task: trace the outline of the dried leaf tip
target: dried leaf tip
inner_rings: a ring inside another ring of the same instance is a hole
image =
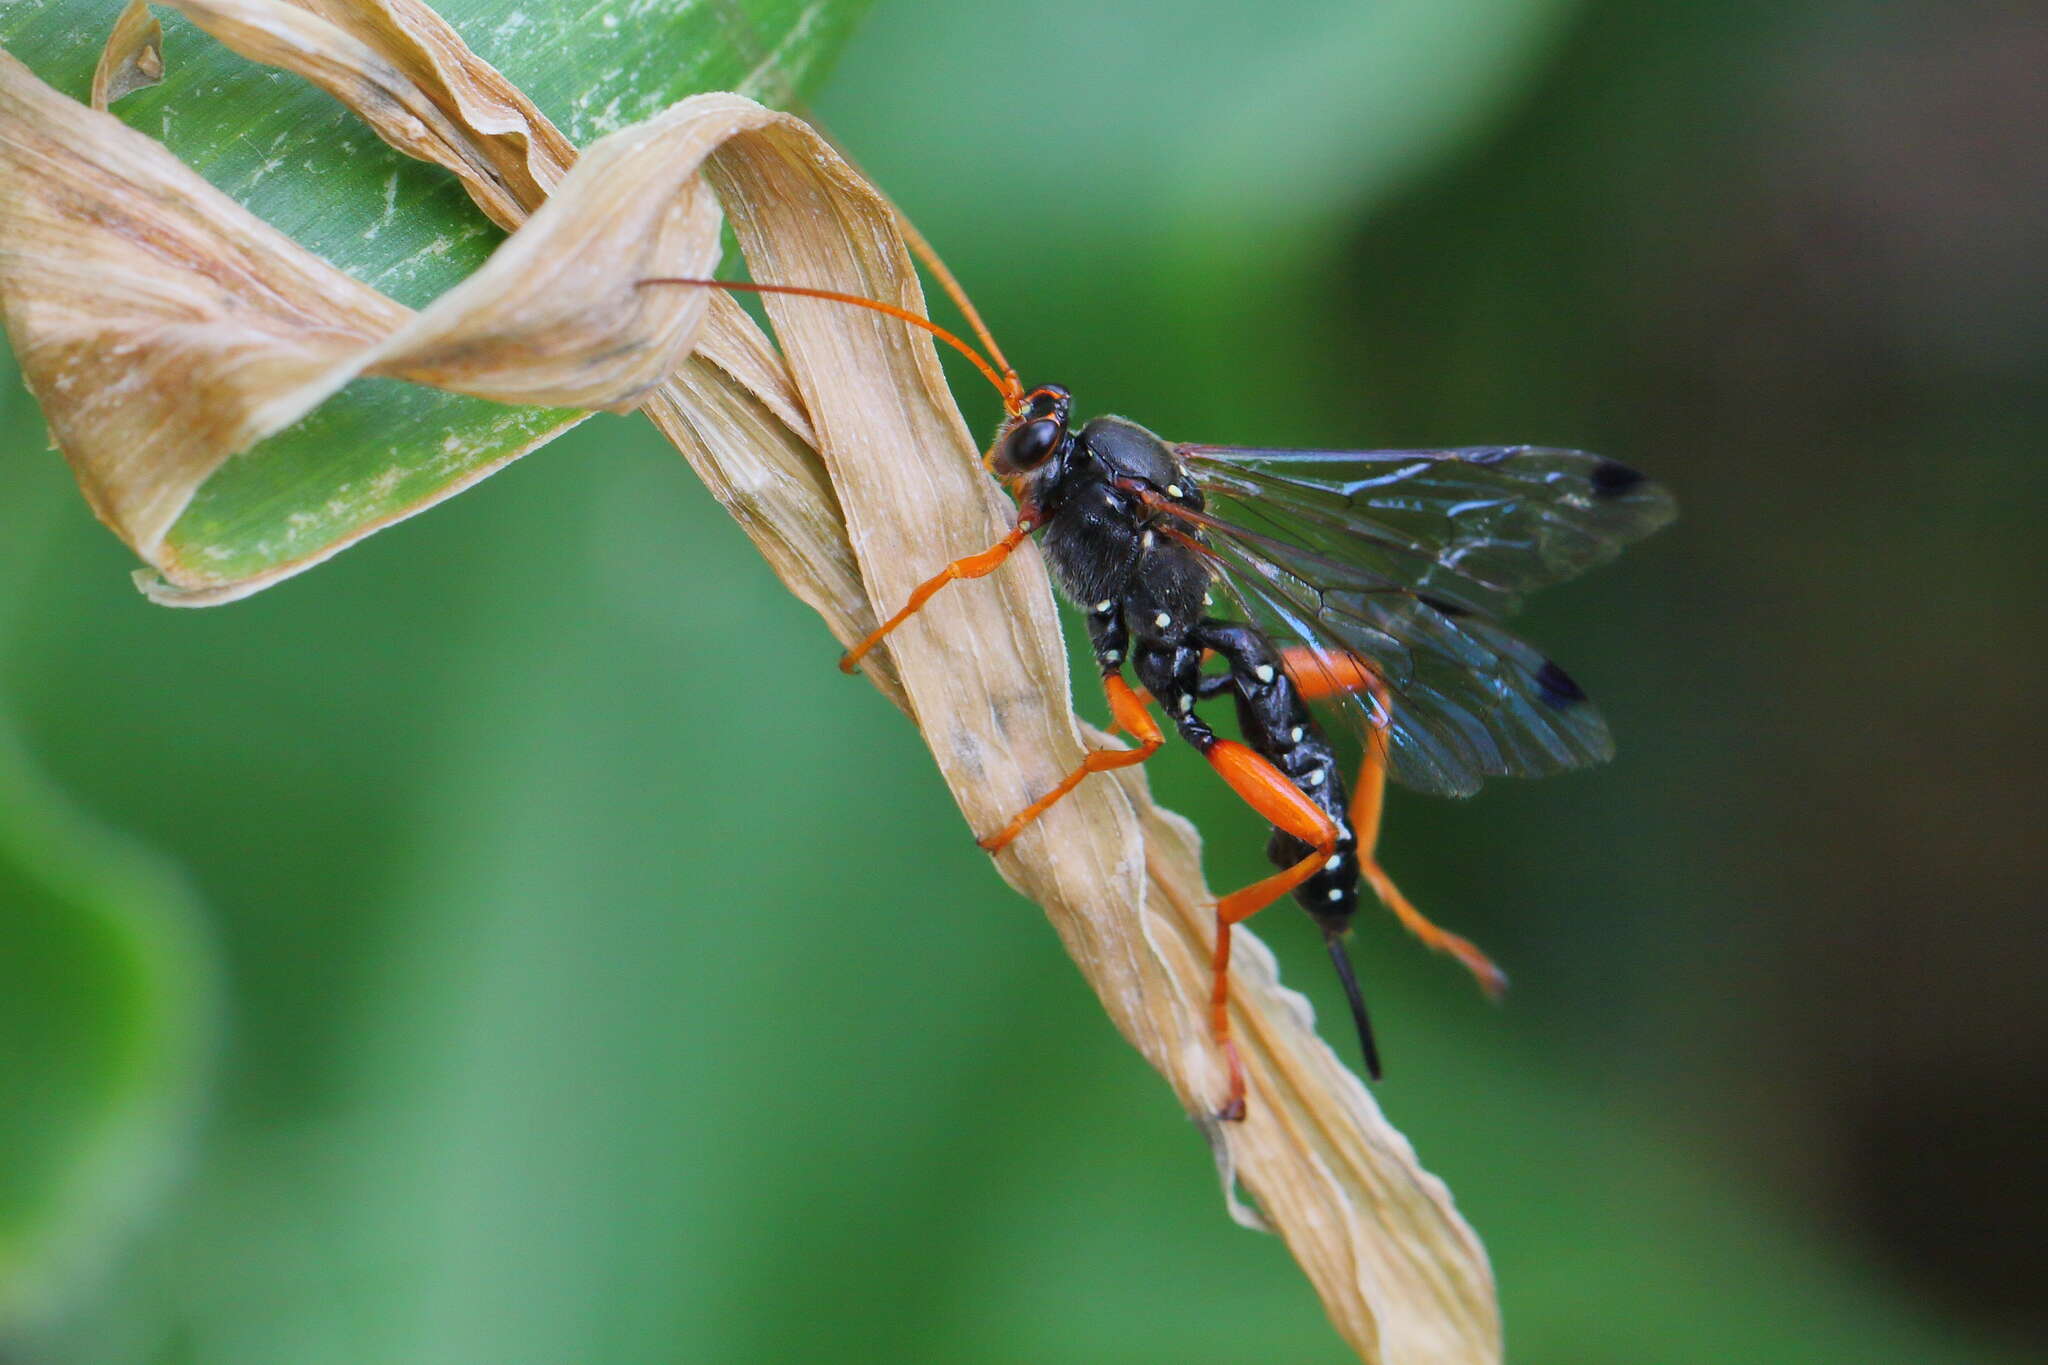
[[[94,109],[103,111],[129,93],[161,83],[164,73],[161,26],[144,0],[130,0],[118,17],[95,68],[89,101]]]

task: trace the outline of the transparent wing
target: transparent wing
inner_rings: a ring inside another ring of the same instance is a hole
[[[1672,518],[1671,498],[1627,467],[1583,453],[1522,447],[1425,452],[1275,452],[1188,446],[1177,451],[1200,480],[1211,510],[1193,514],[1160,499],[1153,506],[1181,518],[1240,612],[1281,644],[1364,659],[1389,693],[1384,709],[1370,693],[1354,692],[1330,700],[1386,732],[1392,776],[1432,795],[1470,796],[1488,776],[1544,776],[1602,761],[1613,753],[1607,725],[1568,673],[1493,619],[1516,608],[1526,591],[1576,575]]]
[[[1670,521],[1676,509],[1668,492],[1627,465],[1585,452],[1529,446],[1407,451],[1291,451],[1184,445],[1175,450],[1197,477],[1217,517],[1378,575],[1382,579],[1500,619],[1519,609],[1524,593],[1576,576]]]

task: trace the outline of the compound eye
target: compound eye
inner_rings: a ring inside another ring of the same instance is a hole
[[[1043,462],[1057,448],[1061,434],[1061,424],[1051,416],[1024,422],[1008,436],[1006,454],[1008,463],[1019,469],[1029,469]]]

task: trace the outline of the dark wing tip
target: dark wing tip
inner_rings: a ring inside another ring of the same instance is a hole
[[[1555,709],[1562,710],[1586,701],[1588,695],[1571,676],[1553,660],[1546,660],[1534,677],[1543,701]]]
[[[1589,476],[1595,494],[1601,498],[1616,497],[1626,494],[1646,482],[1646,476],[1638,470],[1619,461],[1602,458],[1593,467]]]
[[[1473,609],[1441,595],[1418,591],[1413,594],[1416,599],[1446,617],[1454,620],[1474,615]]]

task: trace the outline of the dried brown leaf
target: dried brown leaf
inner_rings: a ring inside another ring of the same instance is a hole
[[[403,325],[407,310],[314,257],[218,192],[153,141],[52,91],[10,55],[0,54],[0,295],[21,371],[96,512],[147,560],[200,482],[229,454],[276,427],[262,413],[308,409],[338,386],[349,359]]]
[[[95,70],[89,98],[93,108],[103,110],[127,94],[160,83],[163,73],[162,30],[144,0],[130,0],[116,21]]]
[[[244,55],[305,75],[336,95],[392,146],[454,171],[477,204],[503,227],[518,227],[568,173],[577,152],[545,116],[433,11],[409,0],[312,0],[282,20],[267,17],[279,4],[170,0],[200,27],[235,42]],[[642,408],[685,456],[795,594],[826,617],[842,640],[861,637],[875,624],[811,428],[782,359],[756,325],[729,297],[710,297],[708,315],[695,350]],[[433,140],[419,140],[410,111],[426,106],[449,114]],[[883,658],[872,672],[885,693],[902,704],[892,664]],[[323,22],[339,30],[312,49],[279,35],[320,35]],[[211,601],[215,593],[180,594],[184,603]]]
[[[544,121],[421,6],[321,0],[324,33],[268,4],[185,1],[197,21],[232,25],[252,56],[319,72],[396,145],[450,167],[513,223],[541,188],[554,192],[481,271],[417,316],[350,284],[222,200],[138,134],[58,100],[10,60],[0,64],[0,183],[27,208],[0,202],[0,286],[23,362],[94,502],[120,528],[148,530],[207,467],[304,410],[343,376],[372,371],[492,396],[616,406],[642,401],[793,587],[847,641],[940,563],[993,543],[1014,513],[982,473],[927,336],[879,315],[811,299],[770,298],[781,361],[723,300],[694,355],[683,358],[707,301],[698,290],[634,290],[639,277],[708,272],[718,221],[698,170],[714,185],[756,276],[842,290],[922,310],[921,290],[888,203],[804,124],[731,95],[703,95],[597,144],[559,178]],[[1122,1034],[1164,1075],[1301,1263],[1345,1339],[1368,1361],[1483,1365],[1500,1357],[1498,1318],[1485,1256],[1444,1191],[1314,1030],[1305,1001],[1278,985],[1270,956],[1241,930],[1234,998],[1251,1081],[1251,1115],[1240,1125],[1208,1120],[1225,1082],[1204,1023],[1212,907],[1191,828],[1152,806],[1141,774],[1088,782],[995,861],[1004,877],[1042,906]],[[883,685],[915,718],[972,830],[993,829],[1079,759],[1082,744],[1048,580],[1028,547],[1000,575],[946,592],[892,640]],[[120,367],[119,394],[97,402],[76,393],[83,366]],[[84,193],[36,192],[35,167],[63,166]],[[340,288],[346,308],[327,307],[316,284]],[[291,57],[281,32],[320,51]],[[106,213],[132,230],[94,230]]]
[[[242,56],[295,72],[343,102],[397,150],[455,172],[478,205],[498,226],[515,227],[537,208],[574,159],[574,148],[501,78],[465,80],[471,69],[420,41],[419,30],[443,27],[419,6],[312,3],[298,5],[272,0],[161,0]]]

